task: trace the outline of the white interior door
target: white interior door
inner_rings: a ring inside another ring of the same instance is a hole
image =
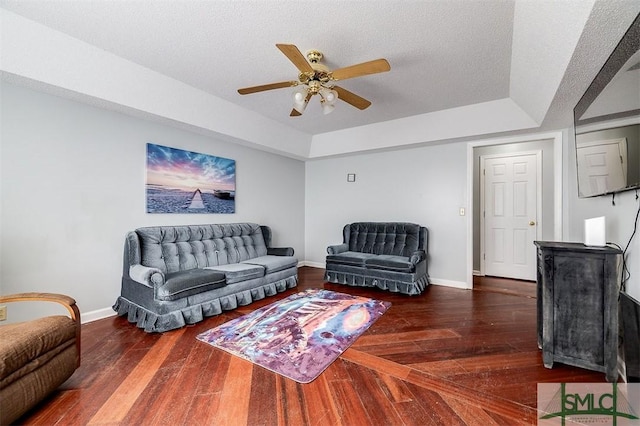
[[[481,157],[484,182],[482,203],[483,211],[483,224],[481,236],[483,243],[483,268],[486,275],[528,280],[536,280],[536,253],[533,241],[541,237],[541,152]]]
[[[606,193],[615,189],[622,188],[627,185],[627,154],[626,137],[621,139],[591,142],[583,142],[578,144],[577,149],[578,175],[578,183],[579,191],[581,196],[588,196]]]

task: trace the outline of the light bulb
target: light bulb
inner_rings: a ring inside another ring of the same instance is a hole
[[[305,98],[305,95],[300,91],[299,91],[295,93],[294,96],[295,101],[299,103],[303,102]]]

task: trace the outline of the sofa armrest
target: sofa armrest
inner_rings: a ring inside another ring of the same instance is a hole
[[[337,245],[331,245],[327,247],[327,253],[330,254],[337,254],[342,253],[348,251],[348,245],[345,243]]]
[[[284,256],[293,256],[294,254],[294,249],[291,247],[271,247],[267,248],[267,255]]]
[[[416,265],[426,259],[426,252],[423,250],[418,250],[414,252],[413,252],[410,258],[410,262],[415,265]]]
[[[146,286],[153,287],[164,284],[165,280],[165,275],[161,270],[157,268],[147,267],[140,264],[130,265],[129,271],[129,275],[131,279]]]

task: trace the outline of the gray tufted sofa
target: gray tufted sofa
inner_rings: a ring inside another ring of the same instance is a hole
[[[271,248],[271,228],[251,223],[145,227],[128,233],[125,242],[121,294],[112,308],[121,316],[127,315],[129,321],[148,332],[162,332],[198,322],[205,317],[215,315],[275,294],[297,286],[297,260],[294,256],[293,248]]]
[[[327,248],[325,279],[330,282],[355,286],[376,287],[394,292],[415,295],[422,293],[429,283],[427,268],[427,255],[428,229],[417,224],[400,222],[360,222],[345,225],[343,229],[343,243],[339,245],[332,245]]]

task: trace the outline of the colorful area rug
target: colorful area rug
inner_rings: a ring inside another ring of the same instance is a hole
[[[319,375],[387,310],[391,304],[387,302],[320,289],[311,289],[293,295],[214,328],[198,335],[197,339],[266,368],[300,383],[309,383]]]

